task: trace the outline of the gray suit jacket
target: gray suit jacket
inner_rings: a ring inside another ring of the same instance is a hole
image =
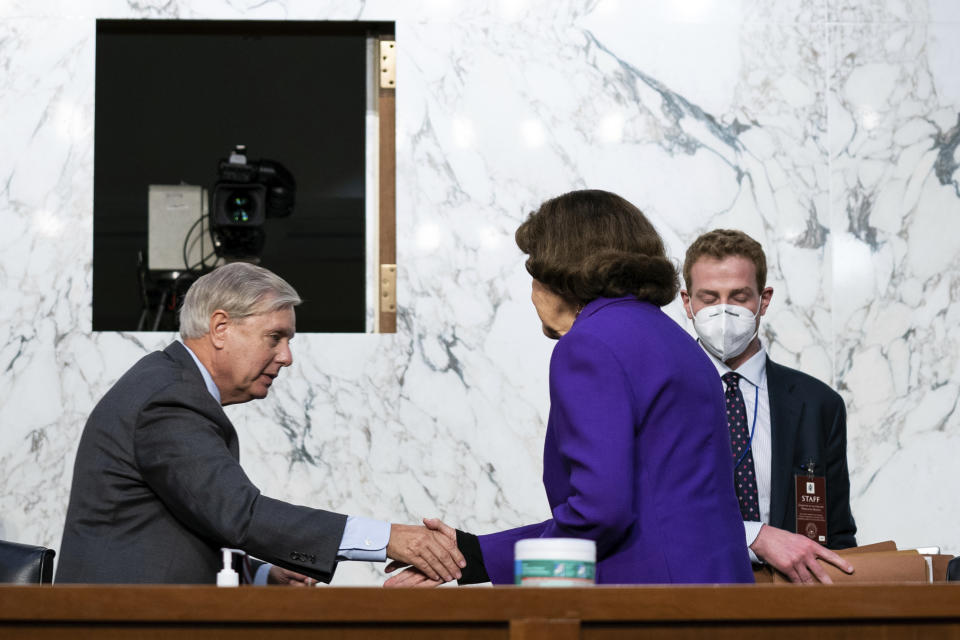
[[[83,431],[77,455],[56,580],[60,582],[109,583],[213,583],[221,564],[220,546],[240,548],[257,557],[328,582],[332,576],[347,516],[290,504],[261,495],[240,467],[237,433],[217,401],[208,392],[198,368],[183,345],[175,341],[163,351],[148,354],[123,375],[95,407]]]
[[[850,509],[846,438],[846,410],[842,398],[826,384],[804,373],[775,363],[768,358],[766,366],[771,418],[772,461],[770,525],[796,532],[796,506],[794,474],[805,472],[805,465],[812,460],[815,464],[815,474],[825,476],[827,507],[827,548],[840,549],[856,546],[856,525]]]

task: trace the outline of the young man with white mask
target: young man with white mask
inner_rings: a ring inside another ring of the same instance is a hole
[[[753,561],[769,564],[795,582],[832,582],[816,559],[822,559],[849,573],[854,568],[831,550],[855,546],[856,526],[849,506],[849,478],[846,457],[846,411],[842,398],[825,384],[801,372],[777,364],[769,359],[759,337],[759,325],[771,301],[774,290],[766,285],[766,260],[761,245],[741,231],[717,229],[701,235],[687,250],[683,270],[686,287],[679,293],[702,346],[712,358],[722,380],[727,406],[738,496],[744,521],[747,544]],[[826,510],[810,512],[804,503],[799,512],[805,531],[797,534],[797,492],[809,476],[816,477],[818,497],[801,495],[801,500],[823,500]],[[816,531],[807,522],[807,517],[824,518],[826,531]]]

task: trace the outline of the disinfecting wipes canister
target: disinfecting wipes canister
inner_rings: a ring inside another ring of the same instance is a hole
[[[521,540],[515,543],[515,584],[530,586],[581,586],[594,584],[595,579],[596,546],[594,541],[569,538],[539,538]]]

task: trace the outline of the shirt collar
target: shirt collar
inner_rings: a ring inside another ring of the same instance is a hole
[[[763,387],[765,379],[765,368],[767,359],[765,348],[761,342],[759,351],[738,367],[735,371],[748,382],[757,387]],[[704,350],[710,358],[717,369],[721,377],[726,373],[734,370],[721,361],[708,351]]]
[[[208,391],[214,398],[218,404],[221,404],[221,397],[220,392],[213,380],[211,375],[196,355],[186,344],[181,341],[181,342],[196,364],[202,376]]]

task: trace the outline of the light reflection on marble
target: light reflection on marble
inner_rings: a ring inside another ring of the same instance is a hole
[[[475,533],[536,521],[549,515],[539,478],[551,343],[540,334],[513,230],[544,198],[578,187],[616,190],[648,212],[679,262],[687,243],[704,230],[719,226],[742,228],[764,242],[776,297],[762,329],[773,358],[837,385],[848,404],[854,510],[864,543],[893,537],[904,546],[936,544],[960,554],[960,515],[950,507],[951,461],[960,444],[960,254],[953,232],[960,217],[956,152],[960,98],[957,10],[948,2],[820,0],[666,3],[614,2],[270,2],[88,2],[14,0],[0,9],[0,120],[5,144],[0,159],[0,323],[0,376],[0,538],[58,546],[76,443],[87,413],[112,382],[142,354],[165,345],[173,336],[142,333],[91,333],[90,326],[95,18],[322,19],[396,21],[398,47],[397,178],[399,333],[391,336],[299,334],[294,342],[295,365],[282,373],[269,399],[228,409],[241,435],[241,460],[267,495],[341,511],[408,522],[435,515]],[[383,580],[378,567],[345,562],[335,582],[369,584]],[[686,325],[679,303],[666,311]]]

